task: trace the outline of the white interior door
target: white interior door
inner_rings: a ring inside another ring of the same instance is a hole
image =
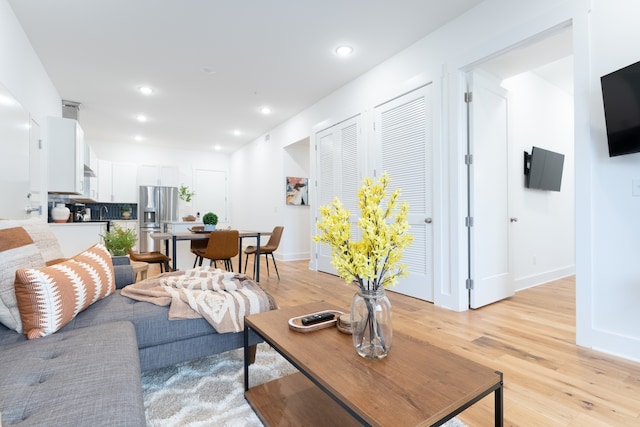
[[[431,85],[427,85],[383,104],[375,108],[375,125],[374,129],[378,150],[379,167],[380,173],[385,171],[391,176],[391,191],[398,187],[401,191],[401,200],[409,202],[409,217],[410,231],[414,238],[412,245],[404,252],[402,262],[408,266],[409,275],[403,279],[391,290],[428,301],[433,301],[433,242],[432,139]]]
[[[356,116],[317,133],[316,137],[317,163],[317,198],[318,202],[315,207],[316,215],[316,222],[319,218],[319,206],[331,204],[335,197],[339,198],[344,207],[350,211],[352,240],[360,240],[359,229],[356,222],[360,215],[358,206],[357,193],[363,177],[361,173],[360,136],[361,131],[360,116]],[[325,244],[317,244],[317,270],[333,274],[338,274],[331,263],[331,248]]]
[[[227,226],[229,221],[227,213],[227,181],[226,172],[214,170],[195,169],[193,178],[195,195],[192,201],[193,205],[192,214],[195,215],[198,211],[202,216],[208,212],[214,212],[218,217],[218,227],[223,228]]]
[[[470,308],[477,308],[514,295],[514,289],[510,254],[509,181],[508,167],[509,147],[507,135],[507,92],[499,86],[499,82],[476,72],[468,77],[473,100],[469,103],[470,151],[472,162],[469,168],[470,178],[469,194],[471,223],[469,248],[470,266]]]

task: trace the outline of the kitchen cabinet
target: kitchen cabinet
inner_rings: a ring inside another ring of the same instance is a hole
[[[52,193],[71,194],[83,194],[84,188],[84,133],[76,120],[56,117],[48,117],[49,162],[48,185],[48,191]]]
[[[142,165],[138,167],[137,174],[138,185],[157,186],[179,187],[179,168],[171,166],[151,165]]]
[[[110,203],[113,192],[112,187],[112,162],[104,160],[98,160],[98,169],[97,173],[99,177],[98,184],[98,188],[97,201],[105,203]]]
[[[120,163],[103,160],[99,160],[98,165],[98,201],[106,203],[137,203],[138,198],[137,169],[135,164]]]
[[[98,200],[98,158],[91,146],[85,143],[85,148],[84,163],[85,167],[84,171],[85,175],[84,182],[84,195],[87,199],[94,200]]]

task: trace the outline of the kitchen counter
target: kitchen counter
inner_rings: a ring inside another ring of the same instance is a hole
[[[97,224],[107,224],[112,220],[93,220],[91,221],[72,222],[60,223],[54,223],[56,222],[49,223],[49,225],[54,227],[75,226],[89,226]]]

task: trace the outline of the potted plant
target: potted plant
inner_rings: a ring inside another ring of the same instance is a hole
[[[178,193],[179,199],[185,202],[187,214],[183,218],[184,221],[195,221],[196,218],[192,215],[190,211],[192,198],[195,194],[195,192],[190,190],[189,187],[183,184],[179,187],[179,191]]]
[[[112,256],[126,256],[131,248],[134,246],[137,240],[137,236],[134,229],[124,229],[115,223],[104,235],[101,235],[105,246]]]
[[[128,204],[123,204],[121,208],[121,214],[123,219],[130,219],[132,214],[132,207]]]
[[[215,213],[211,212],[207,212],[203,217],[204,229],[206,231],[210,231],[215,230],[216,226],[218,222],[218,217]]]

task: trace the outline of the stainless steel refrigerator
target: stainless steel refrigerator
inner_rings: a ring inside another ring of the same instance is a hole
[[[178,187],[148,186],[140,186],[139,191],[139,224],[140,232],[139,241],[140,253],[160,250],[161,242],[153,240],[150,235],[155,232],[164,232],[166,228],[165,223],[173,222],[178,220]]]

